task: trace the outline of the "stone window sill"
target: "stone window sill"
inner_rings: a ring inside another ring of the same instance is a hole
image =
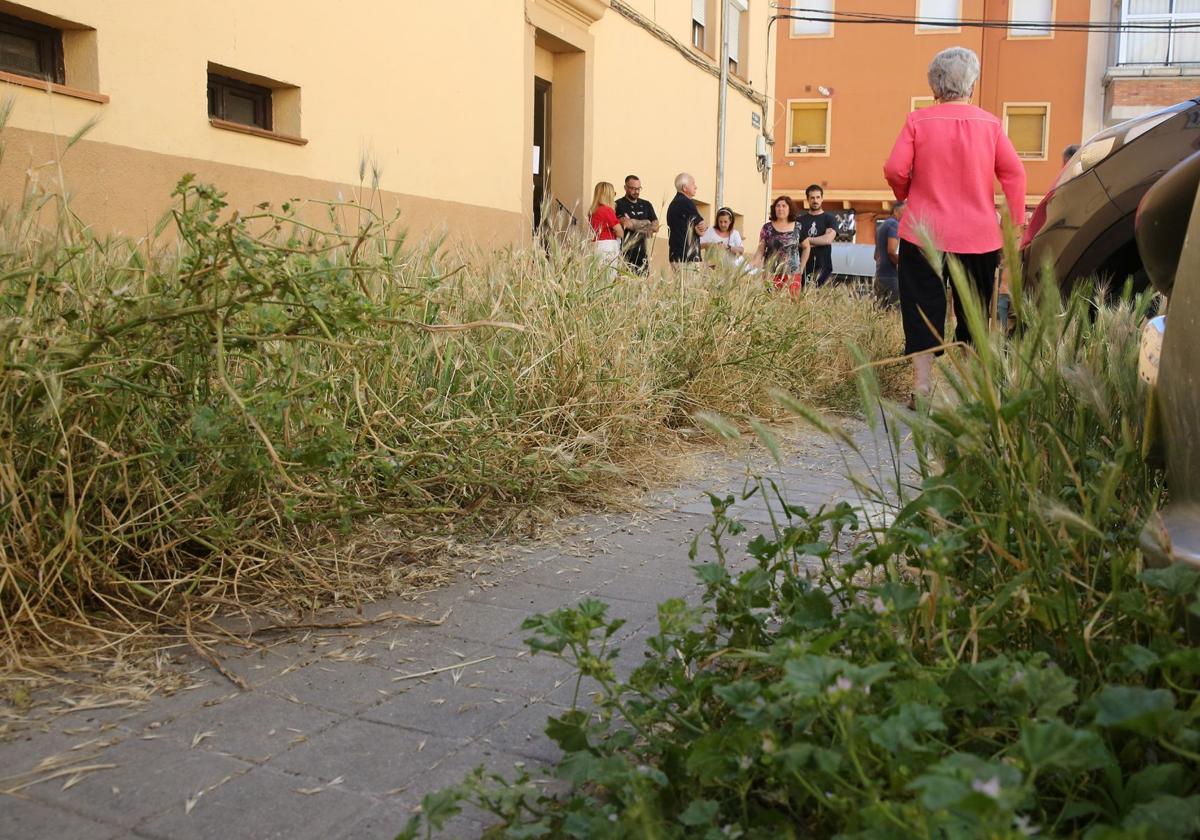
[[[280,133],[216,118],[210,118],[209,123],[215,128],[278,141],[294,145],[302,146],[308,143],[308,139]]]
[[[5,71],[0,71],[0,82],[26,87],[55,94],[94,102],[101,104],[106,104],[110,101],[109,96],[102,94],[71,87],[40,79],[25,76]]]

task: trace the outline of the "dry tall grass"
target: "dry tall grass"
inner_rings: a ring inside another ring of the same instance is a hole
[[[330,207],[324,227],[301,222],[294,208],[243,218],[227,213],[218,191],[184,181],[177,194],[177,245],[166,255],[121,239],[95,239],[64,214],[58,229],[33,228],[29,211],[6,212],[0,228],[0,617],[5,639],[2,667],[28,667],[71,651],[101,649],[130,634],[181,626],[187,617],[228,604],[317,603],[377,584],[391,555],[345,551],[348,532],[370,525],[404,536],[499,521],[516,509],[552,499],[584,500],[637,462],[699,408],[737,416],[771,416],[768,389],[780,387],[817,406],[851,411],[857,400],[848,341],[875,359],[893,355],[900,345],[898,319],[837,288],[789,301],[745,277],[714,274],[695,280],[611,278],[576,248],[527,249],[467,256],[407,244],[390,221],[365,208]]]

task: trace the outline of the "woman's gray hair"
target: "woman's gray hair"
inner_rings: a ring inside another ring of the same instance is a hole
[[[928,81],[931,91],[938,100],[968,99],[971,95],[980,72],[980,62],[975,52],[965,47],[953,47],[944,50],[935,55],[928,68]]]

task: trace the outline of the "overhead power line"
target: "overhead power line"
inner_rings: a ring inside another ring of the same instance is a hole
[[[1165,20],[1092,22],[1088,21],[1065,21],[1031,22],[963,18],[957,19],[910,16],[892,16],[866,12],[829,11],[821,9],[779,6],[776,19],[814,22],[898,25],[953,28],[1004,29],[1008,30],[1097,32],[1106,33],[1137,32],[1162,33],[1200,31],[1200,20],[1187,21]]]

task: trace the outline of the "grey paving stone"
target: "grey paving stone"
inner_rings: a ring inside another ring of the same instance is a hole
[[[33,800],[0,793],[0,837],[15,840],[29,838],[88,838],[92,840],[109,840],[123,833],[121,829]]]
[[[267,766],[272,769],[329,782],[341,777],[343,781],[339,786],[352,791],[382,795],[406,785],[415,777],[424,773],[438,758],[447,754],[463,743],[463,739],[452,739],[366,720],[350,719],[338,723],[270,761]]]
[[[243,680],[251,689],[260,687],[287,670],[312,659],[317,655],[311,645],[294,642],[277,642],[271,646],[248,651],[238,645],[225,645],[213,653],[225,670]],[[218,683],[223,682],[232,689],[238,688],[204,663],[210,678]]]
[[[595,560],[586,560],[570,557],[557,557],[521,575],[517,580],[527,584],[532,584],[556,589],[571,593],[567,597],[568,601],[573,598],[576,602],[586,597],[596,585],[603,582],[607,574],[607,568],[604,561],[604,555],[599,555]]]
[[[7,778],[35,773],[39,766],[47,766],[46,762],[69,761],[73,764],[89,763],[92,757],[101,756],[114,746],[131,737],[130,733],[116,726],[108,726],[104,731],[91,727],[66,728],[52,727],[25,730],[13,734],[0,743],[0,776]]]
[[[486,731],[500,721],[517,713],[524,702],[522,698],[484,688],[474,688],[444,680],[416,685],[401,695],[363,712],[360,716],[365,720],[404,728],[460,741],[473,738]]]
[[[43,802],[129,828],[174,806],[182,810],[187,800],[248,770],[251,765],[231,758],[198,750],[182,749],[171,739],[144,740],[133,738],[105,752],[100,763],[116,765],[110,768],[87,773],[78,784],[63,791],[61,779],[33,786],[27,790],[30,796]]]
[[[680,581],[668,576],[656,577],[644,577],[637,574],[625,573],[617,574],[604,582],[594,590],[593,596],[602,600],[616,599],[644,606],[643,610],[637,610],[634,614],[655,615],[657,604],[670,598],[683,596],[687,591],[697,586],[694,575],[689,571]]]
[[[458,684],[468,687],[478,687],[506,692],[514,696],[529,699],[535,699],[556,688],[571,672],[570,665],[551,655],[531,653],[527,651],[513,652],[506,650],[496,654],[494,659],[469,665],[462,669]],[[452,675],[447,673],[431,679],[450,680]]]
[[[231,756],[253,763],[262,763],[304,741],[342,719],[341,715],[310,705],[291,702],[271,695],[264,691],[242,693],[226,702],[192,711],[154,730],[163,737],[173,739],[186,747]]]
[[[144,823],[138,830],[144,835],[179,840],[322,840],[334,835],[360,819],[361,814],[375,806],[375,801],[367,796],[344,789],[342,785],[328,786],[315,781],[277,772],[267,768],[255,768],[197,799],[189,813],[182,805]]]
[[[191,711],[224,703],[242,694],[242,690],[206,666],[204,673],[197,673],[195,683],[169,694],[152,696],[143,706],[121,721],[120,727],[139,734],[152,724],[161,725]]]
[[[290,701],[293,705],[308,706],[350,716],[404,690],[393,681],[394,672],[364,663],[317,660],[266,683],[257,693]]]
[[[523,648],[524,631],[520,629],[521,622],[528,616],[526,612],[498,606],[461,601],[440,626],[414,628],[414,638],[453,638],[473,642],[485,642],[490,645],[519,649]]]
[[[481,737],[480,741],[503,753],[529,758],[548,766],[560,758],[563,751],[544,733],[549,718],[560,716],[566,711],[566,707],[556,705],[549,702],[538,702],[525,706],[515,715],[500,722]]]
[[[524,575],[520,575],[494,588],[473,590],[467,597],[468,602],[497,606],[516,611],[526,616],[536,613],[546,613],[564,606],[570,606],[577,602],[576,598],[559,588],[542,585],[527,581]]]

